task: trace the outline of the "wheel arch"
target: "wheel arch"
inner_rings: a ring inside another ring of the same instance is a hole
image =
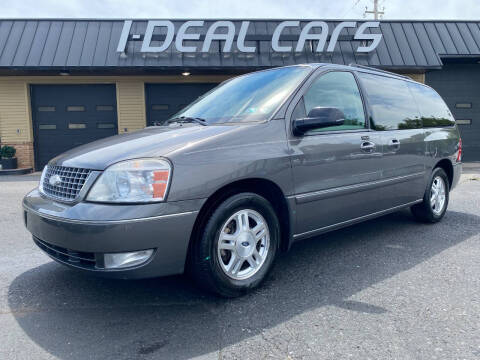
[[[434,167],[433,168],[433,169],[438,168],[442,168],[445,172],[447,175],[449,182],[449,188],[451,189],[452,187],[454,175],[454,171],[452,162],[448,159],[443,159],[439,161],[438,161]]]
[[[272,205],[279,219],[281,231],[280,248],[281,251],[287,251],[291,245],[292,233],[292,226],[290,216],[290,211],[288,203],[284,194],[280,187],[273,181],[261,178],[249,178],[236,181],[228,184],[216,190],[206,201],[200,210],[193,227],[188,248],[187,263],[190,259],[193,245],[198,239],[201,231],[206,224],[210,216],[217,207],[226,199],[238,193],[247,192],[255,193],[267,199]]]

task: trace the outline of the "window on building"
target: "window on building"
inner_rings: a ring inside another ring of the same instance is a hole
[[[111,123],[97,123],[97,128],[100,129],[110,129],[115,128],[115,124]]]
[[[111,105],[97,105],[96,108],[97,111],[113,111],[114,109],[115,108]]]
[[[327,127],[316,129],[309,132],[317,132],[347,130],[361,129],[365,128],[365,117],[363,105],[360,93],[355,79],[352,73],[348,72],[328,72],[314,81],[301,100],[295,109],[293,115],[294,118],[299,118],[308,114],[314,107],[332,107],[337,108],[343,112],[345,121],[343,125]]]
[[[167,110],[169,109],[169,105],[167,104],[156,104],[152,105],[152,110],[157,110],[155,111],[162,110]]]
[[[86,124],[82,123],[69,123],[68,128],[71,129],[84,129],[86,128]]]
[[[468,109],[472,108],[472,103],[467,102],[465,103],[456,103],[455,106],[457,108]]]
[[[39,112],[52,112],[56,111],[56,110],[55,106],[39,106],[38,109]]]
[[[39,127],[40,130],[55,130],[57,128],[55,124],[40,124]]]
[[[85,111],[85,106],[67,106],[67,111],[70,112],[81,112]]]
[[[368,97],[368,101],[372,110],[372,128],[379,131],[409,129],[422,127],[420,116],[415,102],[410,92],[406,81],[379,75],[361,73],[360,76],[362,83],[365,87]]]

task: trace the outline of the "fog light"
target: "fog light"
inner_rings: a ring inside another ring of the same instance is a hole
[[[106,269],[116,269],[121,268],[130,267],[141,264],[147,261],[151,257],[153,253],[153,249],[139,251],[123,253],[116,253],[104,254],[104,264]]]

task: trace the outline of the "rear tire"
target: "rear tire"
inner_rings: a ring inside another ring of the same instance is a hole
[[[280,234],[280,225],[275,211],[270,203],[264,198],[254,193],[240,193],[229,198],[219,205],[212,213],[197,241],[192,247],[191,268],[190,273],[198,285],[207,290],[225,297],[236,297],[247,293],[260,285],[272,267],[279,246]]]
[[[432,173],[432,175],[425,192],[422,202],[411,207],[411,212],[418,221],[429,223],[435,223],[440,221],[444,216],[448,206],[449,198],[449,182],[448,177],[442,168],[435,168]]]

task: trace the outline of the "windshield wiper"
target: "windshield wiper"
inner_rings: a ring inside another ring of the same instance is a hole
[[[182,117],[173,118],[168,120],[166,123],[168,124],[176,122],[181,123],[194,123],[192,122],[198,123],[204,126],[207,126],[208,124],[206,120],[202,118],[194,117],[186,117],[182,116]]]

